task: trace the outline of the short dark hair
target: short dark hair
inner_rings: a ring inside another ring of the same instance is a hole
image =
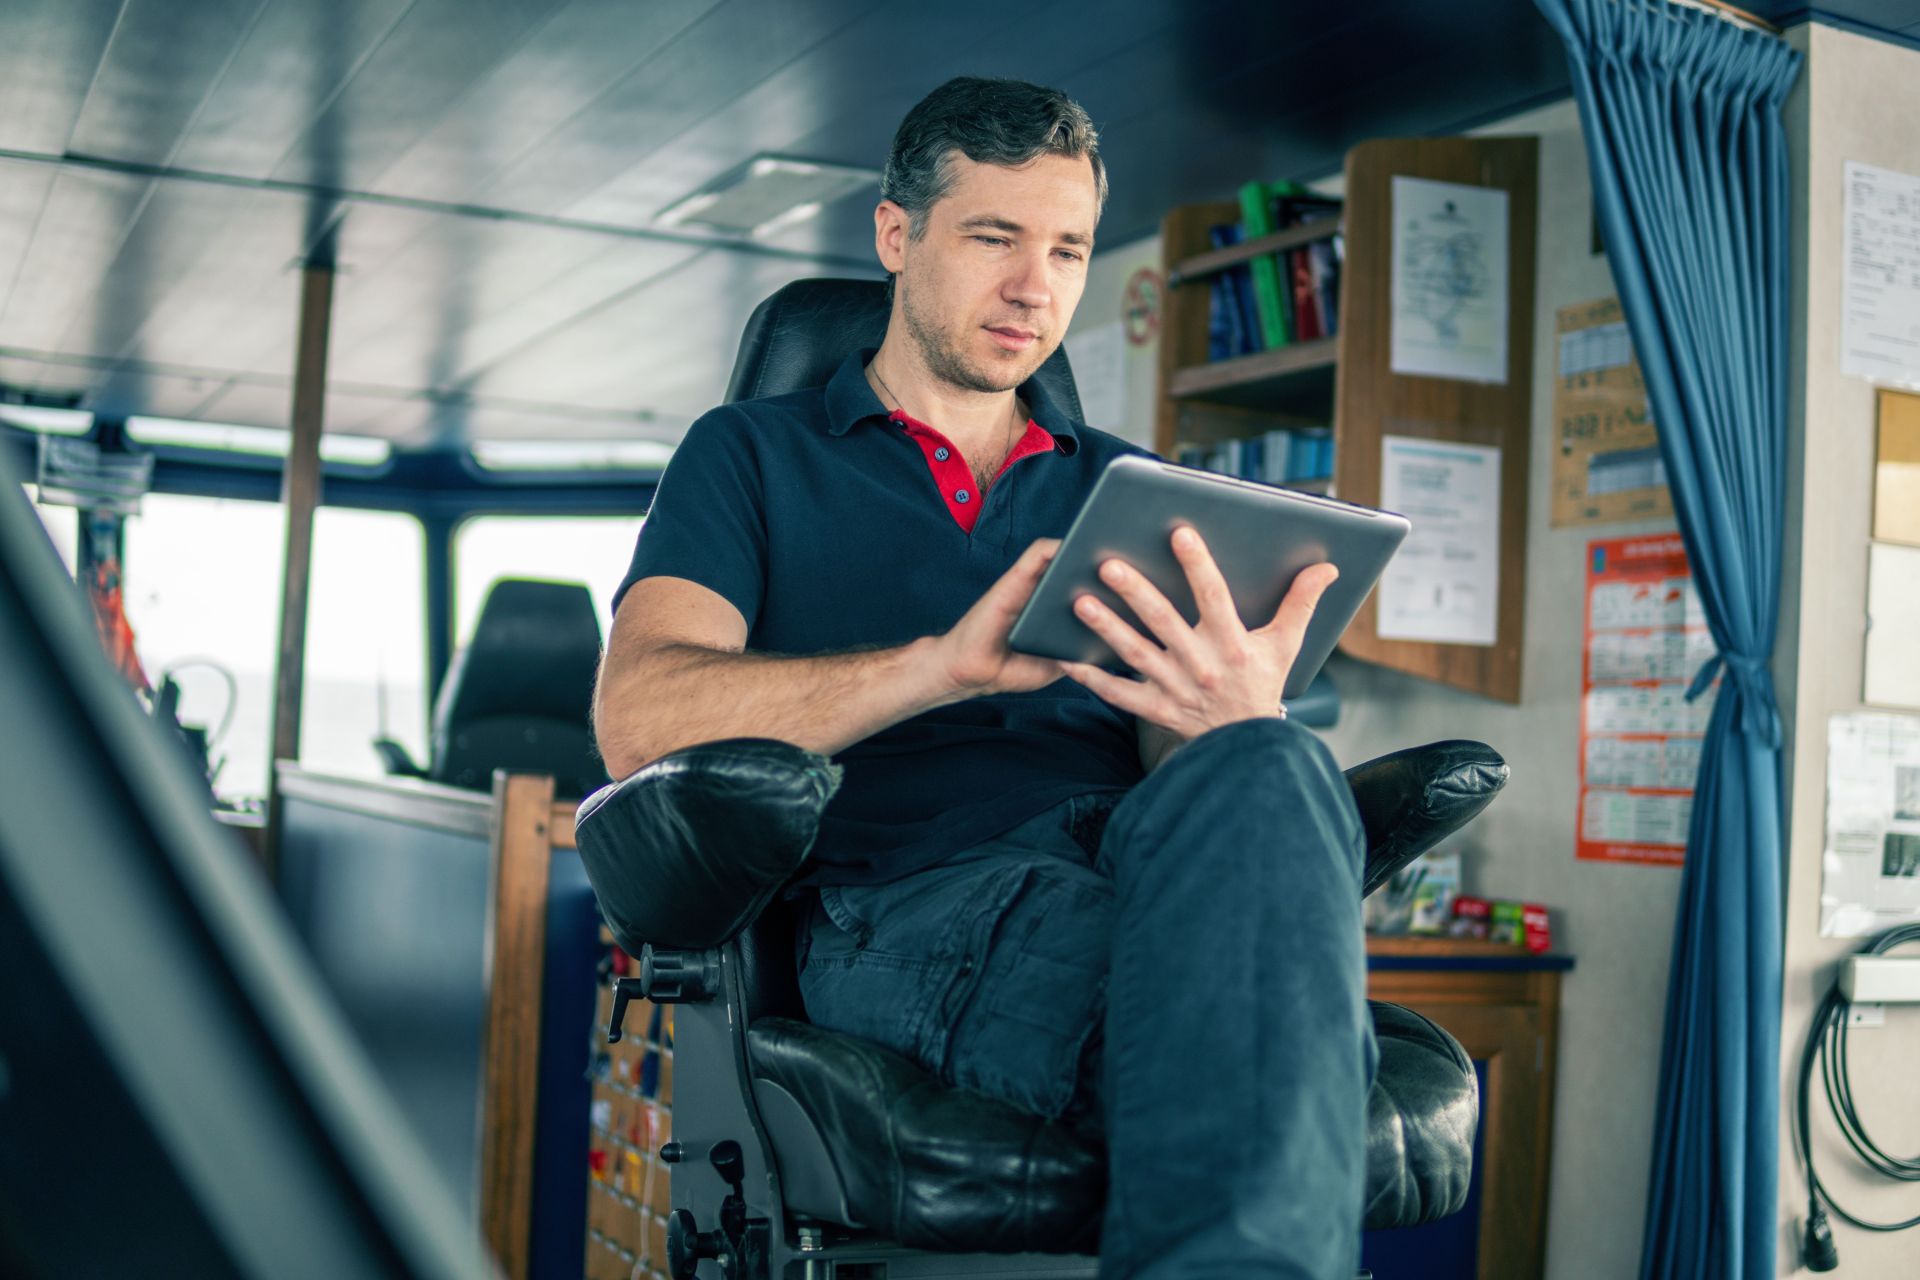
[[[1109,193],[1105,169],[1098,150],[1098,135],[1086,111],[1061,91],[1011,79],[957,76],[934,90],[907,114],[896,133],[881,181],[881,195],[901,206],[909,215],[909,237],[918,240],[924,233],[930,208],[950,191],[954,181],[950,157],[955,150],[976,162],[1016,168],[1047,154],[1089,159],[1096,188],[1096,219]]]

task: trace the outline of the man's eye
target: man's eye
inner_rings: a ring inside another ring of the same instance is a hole
[[[1058,250],[1059,256],[1069,261],[1078,262],[1082,256],[1078,253],[1070,250]]]
[[[1000,237],[982,236],[974,236],[976,240],[982,243],[999,246],[1009,243],[1006,239]]]

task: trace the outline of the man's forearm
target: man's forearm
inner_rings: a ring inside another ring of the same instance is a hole
[[[895,648],[803,657],[722,651],[689,645],[666,645],[620,671],[603,670],[595,701],[595,736],[611,776],[621,779],[661,756],[693,744],[735,737],[773,737],[828,756],[920,712],[964,698],[946,679],[928,639]]]

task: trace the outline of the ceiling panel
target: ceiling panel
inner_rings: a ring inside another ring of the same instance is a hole
[[[196,184],[160,182],[145,203],[110,266],[60,338],[59,349],[156,362],[245,370],[255,368],[254,357],[268,335],[290,331],[297,311],[299,248],[309,212],[306,199],[281,192],[224,189]]]
[[[484,76],[377,179],[378,190],[437,201],[476,200],[488,181],[544,143],[550,134],[591,108],[594,102],[718,4],[717,0],[655,0],[640,6],[629,0],[576,0],[551,18],[511,56]]]
[[[95,74],[95,81],[74,128],[68,148],[80,154],[152,164],[165,163],[246,33],[271,0],[128,0]]]
[[[871,7],[877,0],[817,0],[801,5],[778,0],[728,0],[682,32],[584,112],[545,139],[538,148],[485,187],[480,197],[489,205],[547,213],[566,210],[736,98]],[[867,68],[843,68],[843,73],[866,74]]]
[[[50,189],[25,260],[0,311],[0,347],[23,347],[55,352],[59,338],[83,315],[94,314],[102,280],[118,258],[120,248],[156,183],[147,178],[68,167],[59,169]],[[83,350],[73,354],[92,355],[99,353]]]
[[[271,174],[278,179],[335,188],[365,189],[467,92],[473,82],[509,54],[562,5],[564,0],[417,0],[363,61],[349,69],[343,87],[298,136]],[[312,54],[323,59],[334,52],[325,41]]]
[[[8,0],[0,5],[0,148],[56,155],[64,150],[122,6],[119,0]]]
[[[327,3],[274,0],[245,33],[173,157],[178,167],[258,179],[269,175],[367,57],[382,43],[396,22],[411,8],[415,0],[331,0]],[[164,0],[170,12],[194,0]]]

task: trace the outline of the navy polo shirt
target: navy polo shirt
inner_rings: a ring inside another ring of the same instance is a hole
[[[719,407],[692,424],[663,476],[620,593],[642,577],[671,576],[699,583],[730,601],[747,621],[749,650],[797,656],[902,644],[948,630],[1037,538],[1063,536],[1108,461],[1142,449],[1069,418],[1036,382],[1020,389],[1035,421],[986,495],[955,496],[969,481],[963,460],[938,458],[937,432],[890,417],[864,377],[868,349],[849,357],[825,387]],[[1127,788],[1142,778],[1133,719],[1065,677],[1040,691],[980,697],[919,714],[849,747],[834,757],[845,769],[843,785],[824,812],[807,879],[814,884],[877,883],[895,879],[991,838],[1073,795]]]

